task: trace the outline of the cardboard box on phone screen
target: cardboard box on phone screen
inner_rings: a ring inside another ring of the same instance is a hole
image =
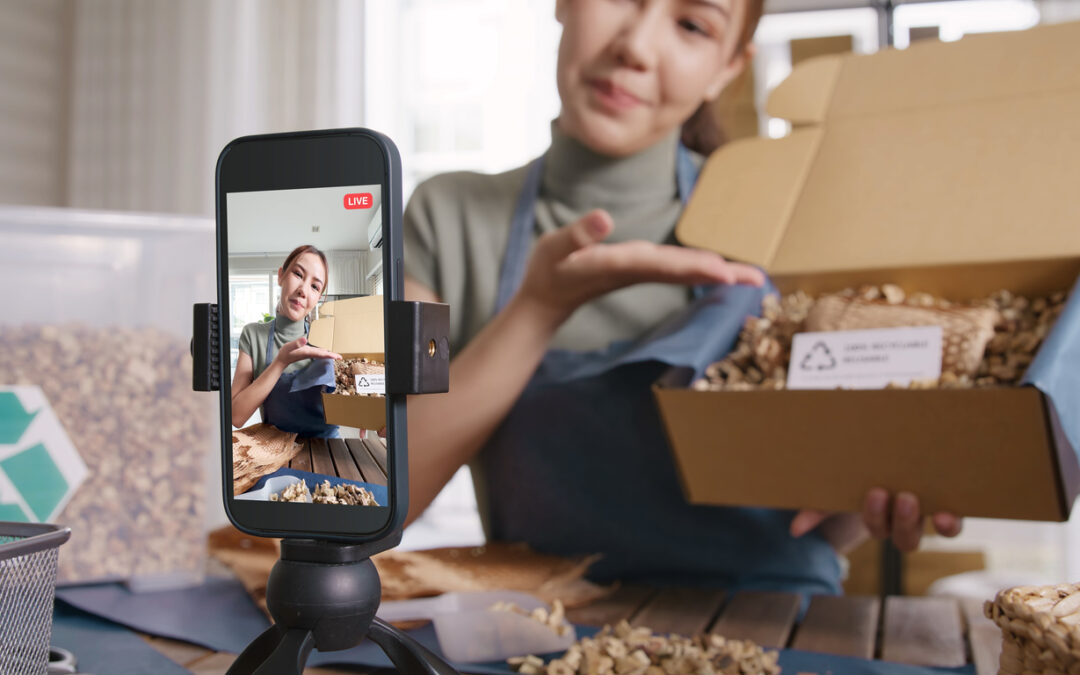
[[[866,56],[832,55],[804,61],[770,96],[768,113],[792,121],[795,130],[786,139],[750,139],[731,143],[710,156],[676,232],[681,242],[763,266],[783,293],[799,289],[815,295],[864,284],[896,283],[909,292],[924,291],[958,302],[987,296],[999,289],[1033,295],[1073,289],[1080,270],[1080,122],[1080,23],[966,38],[956,43],[928,43]],[[869,487],[916,492],[926,513],[945,509],[966,516],[1044,520],[1067,520],[1080,480],[1075,449],[1080,443],[1080,297],[1074,292],[1027,374],[1043,373],[1029,386],[960,390],[694,391],[686,371],[671,370],[654,389],[687,497],[693,503],[858,511]]]
[[[309,334],[309,343],[338,353],[344,358],[366,358],[385,364],[383,304],[383,296],[375,295],[323,303],[319,310],[319,318],[312,322]],[[324,421],[331,424],[375,430],[379,430],[386,426],[386,397],[344,395],[336,393],[323,393]]]

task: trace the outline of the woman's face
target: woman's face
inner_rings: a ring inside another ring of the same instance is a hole
[[[594,150],[612,156],[627,156],[658,142],[682,124],[705,101],[716,99],[725,86],[741,72],[745,62],[745,54],[734,54],[744,19],[746,0],[557,0],[556,15],[563,27],[558,56],[557,82],[562,104],[559,122],[562,131]]]
[[[279,268],[278,279],[281,290],[280,309],[291,321],[299,321],[315,308],[325,286],[326,278],[326,271],[321,259],[315,253],[307,252],[298,256],[287,269]]]

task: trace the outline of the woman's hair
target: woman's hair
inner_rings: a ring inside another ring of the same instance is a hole
[[[327,259],[324,253],[316,247],[312,245],[301,245],[293,250],[286,258],[281,269],[287,271],[294,261],[295,261],[302,255],[306,253],[312,253],[318,256],[323,264],[326,276],[329,277],[329,272]],[[320,297],[325,294],[329,279],[323,279],[323,287],[321,290]]]
[[[716,118],[711,102],[705,101],[683,125],[681,137],[683,144],[702,155],[708,155],[723,144],[727,139]],[[737,55],[745,51],[750,44],[764,10],[764,0],[745,0],[745,16],[734,54]]]

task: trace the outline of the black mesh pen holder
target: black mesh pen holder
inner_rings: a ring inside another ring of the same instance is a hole
[[[7,675],[44,675],[48,668],[58,554],[58,548],[70,538],[70,529],[56,525],[0,522],[0,673]]]

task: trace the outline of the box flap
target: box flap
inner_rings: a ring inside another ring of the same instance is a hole
[[[777,279],[814,276],[852,270],[925,268],[1080,258],[1080,200],[1064,197],[1074,192],[1080,141],[1074,120],[1080,119],[1080,74],[1073,45],[1080,43],[1080,23],[1038,28],[1019,33],[977,36],[954,43],[929,44],[868,55],[827,56],[803,62],[775,92],[768,108],[799,121],[824,120],[780,140],[752,139],[726,145],[710,157],[676,231],[680,241],[763,266]]]
[[[785,237],[786,230],[823,135],[820,129],[809,128],[796,131],[786,138],[763,143],[758,138],[734,141],[723,148],[723,161],[718,161],[719,150],[704,165],[693,193],[676,228],[676,236],[684,244],[717,251],[731,258],[770,268]]]
[[[324,303],[320,308],[320,317],[310,325],[309,340],[312,344],[329,349],[342,355],[369,354],[385,353],[384,344],[383,296],[368,296]]]
[[[766,104],[766,111],[770,116],[786,119],[797,125],[823,122],[825,120],[836,83],[846,56],[834,54],[811,58],[799,65],[771,94]]]

